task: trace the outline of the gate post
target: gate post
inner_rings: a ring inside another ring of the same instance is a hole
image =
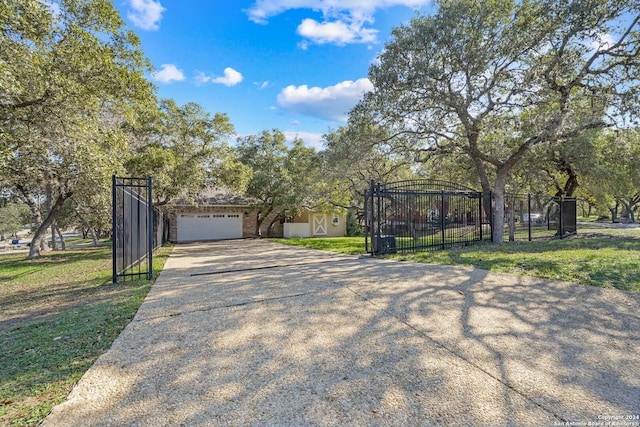
[[[148,255],[148,272],[147,276],[148,280],[151,280],[153,276],[153,238],[154,210],[152,199],[152,178],[150,175],[147,179],[147,202],[148,212],[147,217]]]
[[[494,217],[495,213],[493,197],[493,193],[491,190],[489,193],[490,205],[489,210],[490,208],[490,216],[489,220],[491,233],[491,242],[493,242],[494,238]]]
[[[372,255],[376,255],[375,254],[376,247],[374,242],[375,236],[375,211],[374,213],[375,206],[374,202],[375,184],[372,179],[370,189],[370,213],[371,211],[370,220],[371,220],[370,225],[370,232],[372,251]]]
[[[377,210],[376,229],[375,233],[376,243],[374,251],[376,255],[380,255],[381,242],[382,240],[381,235],[382,229],[381,214],[382,216],[381,207],[381,197],[380,195],[381,185],[378,181],[375,186],[375,191],[377,204]]]
[[[440,218],[442,247],[443,251],[445,248],[445,237],[446,233],[445,232],[446,222],[444,213],[445,209],[444,190],[441,190],[441,207]]]
[[[531,193],[528,193],[528,241],[532,241],[532,236],[531,217]]]
[[[563,206],[564,196],[560,196],[558,200],[559,200],[559,218],[558,231],[560,239],[564,238],[564,231]]]
[[[480,227],[479,232],[479,239],[481,243],[483,240],[483,198],[484,198],[482,193],[481,193],[477,196],[479,196],[479,203],[478,218]]]
[[[364,232],[365,236],[365,251],[374,255],[373,238],[374,217],[373,208],[373,198],[374,182],[375,181],[371,180],[369,189],[364,191],[364,214],[365,228]],[[371,243],[371,251],[369,251],[369,243]]]
[[[117,193],[116,187],[117,179],[114,173],[112,176],[112,281],[114,284],[117,283],[117,243],[117,205],[116,201]]]

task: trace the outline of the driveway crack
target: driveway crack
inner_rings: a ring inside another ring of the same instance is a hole
[[[223,305],[206,307],[178,312],[173,312],[149,317],[139,318],[141,319],[134,318],[133,321],[139,323],[158,319],[175,317],[187,314],[207,312],[228,308],[240,307],[259,304],[274,301],[290,299],[316,294],[321,291],[311,291],[307,292],[281,296],[236,302]]]
[[[347,258],[341,259],[324,260],[295,263],[287,263],[256,267],[251,267],[239,269],[193,273],[189,275],[192,277],[210,275],[219,275],[224,274],[244,272],[265,270],[269,269],[284,268],[314,265],[336,263],[359,261],[359,258]]]

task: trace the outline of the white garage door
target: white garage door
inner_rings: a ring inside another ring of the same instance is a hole
[[[205,214],[178,214],[177,228],[178,242],[205,240],[235,239],[243,237],[242,222],[242,217],[241,213],[230,213],[218,214],[209,213]]]

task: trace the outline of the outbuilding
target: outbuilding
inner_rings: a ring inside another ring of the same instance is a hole
[[[283,237],[288,238],[327,237],[342,237],[346,235],[346,218],[345,214],[337,212],[326,213],[322,212],[305,210],[301,213],[287,219],[283,225]]]

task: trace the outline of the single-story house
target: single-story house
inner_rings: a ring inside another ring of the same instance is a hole
[[[181,200],[163,207],[164,214],[168,216],[170,223],[170,241],[179,243],[183,242],[251,238],[257,237],[256,230],[258,218],[258,212],[255,208],[255,202],[249,199],[235,195],[227,191],[218,189],[208,189],[200,195],[193,202]],[[299,237],[337,237],[346,235],[346,216],[343,214],[306,211],[300,214],[274,224],[271,230],[270,236],[290,238]],[[261,230],[261,235],[268,235],[264,228],[270,220],[266,219]]]

